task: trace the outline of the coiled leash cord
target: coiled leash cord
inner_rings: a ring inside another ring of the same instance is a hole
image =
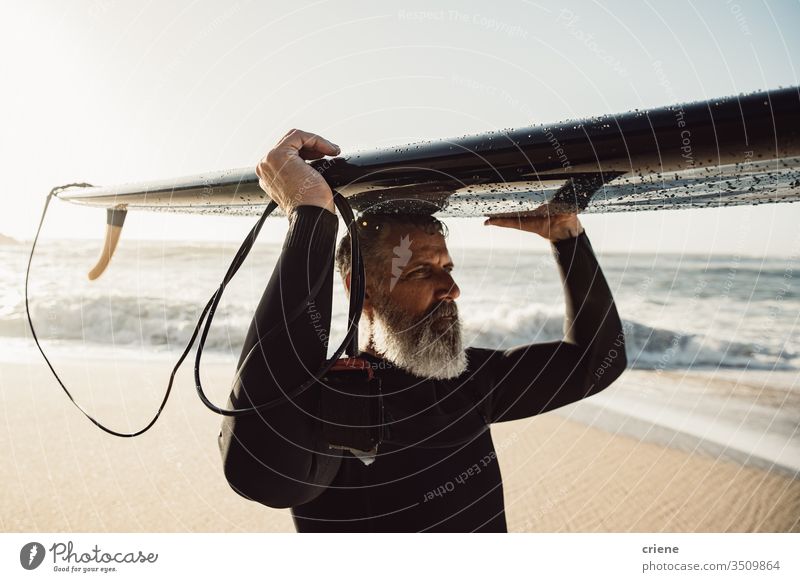
[[[176,374],[194,344],[202,327],[196,354],[194,372],[196,389],[203,404],[217,414],[228,416],[239,416],[269,409],[296,397],[321,379],[335,364],[345,350],[352,356],[358,356],[358,327],[365,295],[365,272],[361,256],[355,220],[351,206],[339,192],[333,189],[333,202],[341,213],[350,234],[353,279],[351,285],[347,332],[344,339],[332,357],[325,361],[314,377],[288,393],[260,405],[238,409],[224,409],[213,404],[205,395],[200,378],[200,364],[202,352],[214,316],[225,289],[247,257],[266,219],[278,207],[274,200],[270,202],[239,248],[218,288],[206,304],[183,352],[172,370],[164,396],[154,416],[145,427],[135,432],[128,433],[118,432],[103,425],[77,403],[57,373],[41,346],[32,321],[29,305],[29,278],[33,257],[49,205],[54,196],[64,190],[74,187],[92,187],[86,183],[74,183],[53,188],[48,194],[28,259],[25,280],[25,308],[29,326],[35,343],[52,373],[72,403],[95,425],[109,434],[120,437],[133,437],[143,434],[154,425],[164,408],[171,392]],[[255,350],[267,338],[278,331],[284,329],[305,311],[307,303],[315,298],[324,283],[327,273],[323,271],[306,297],[281,323],[275,325],[262,335],[250,351]]]

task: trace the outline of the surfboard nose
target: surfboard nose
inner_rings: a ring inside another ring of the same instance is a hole
[[[89,280],[94,280],[101,276],[106,269],[116,249],[127,212],[125,207],[107,208],[107,223],[104,243],[99,257],[94,267],[89,271],[88,276]]]

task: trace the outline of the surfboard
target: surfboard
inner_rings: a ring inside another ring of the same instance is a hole
[[[544,203],[569,211],[594,213],[697,208],[791,202],[800,200],[800,86],[643,110],[369,150],[309,162],[358,211],[430,212],[440,216],[491,216],[535,214]],[[109,209],[106,248],[113,252],[126,211],[137,210],[236,215],[260,215],[270,200],[259,187],[253,166],[165,180],[105,187],[68,188],[56,196],[70,202]]]

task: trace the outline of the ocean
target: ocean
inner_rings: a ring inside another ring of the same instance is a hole
[[[632,369],[699,369],[796,370],[800,364],[800,296],[792,275],[799,267],[797,258],[759,258],[736,256],[605,254],[598,256],[626,326],[628,358]],[[127,350],[177,356],[188,339],[204,305],[215,290],[235,252],[235,244],[142,242],[127,240],[122,242],[107,272],[94,283],[85,278],[100,249],[98,241],[43,241],[35,258],[31,275],[31,307],[37,332],[46,347],[122,355]],[[451,248],[455,279],[461,290],[459,305],[466,345],[499,348],[561,338],[563,322],[563,292],[551,254],[510,249]],[[238,357],[249,322],[280,251],[279,245],[257,245],[222,299],[205,350],[214,357]],[[0,342],[8,349],[29,344],[22,283],[28,245],[0,245]],[[334,312],[331,334],[331,353],[344,334],[347,300],[337,274],[334,287]]]

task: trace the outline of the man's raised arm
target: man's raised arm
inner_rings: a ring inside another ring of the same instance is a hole
[[[229,401],[229,407],[244,408],[265,403],[281,397],[310,379],[326,359],[331,316],[334,254],[338,222],[332,201],[332,193],[322,177],[304,161],[338,153],[338,147],[318,136],[293,129],[260,163],[257,170],[261,186],[289,216],[290,226],[280,256],[248,330]],[[341,460],[339,451],[329,449],[320,437],[320,427],[315,418],[319,394],[318,387],[312,386],[299,396],[269,409],[238,417],[225,417],[218,440],[227,481],[236,492],[245,497],[272,507],[289,507],[305,503],[320,494],[336,475]],[[325,277],[322,287],[314,298],[301,306],[320,276]],[[287,324],[286,318],[300,307],[301,315]],[[262,337],[276,324],[280,329],[266,337]]]
[[[566,306],[566,315],[563,340],[517,347],[506,350],[491,350],[475,349],[473,367],[486,374],[480,406],[490,422],[508,421],[540,414],[598,393],[612,383],[627,366],[624,333],[612,295],[586,234],[574,214],[551,217],[552,225],[540,221],[526,224],[518,219],[506,219],[514,222],[498,224],[536,232],[551,240],[564,287]]]

